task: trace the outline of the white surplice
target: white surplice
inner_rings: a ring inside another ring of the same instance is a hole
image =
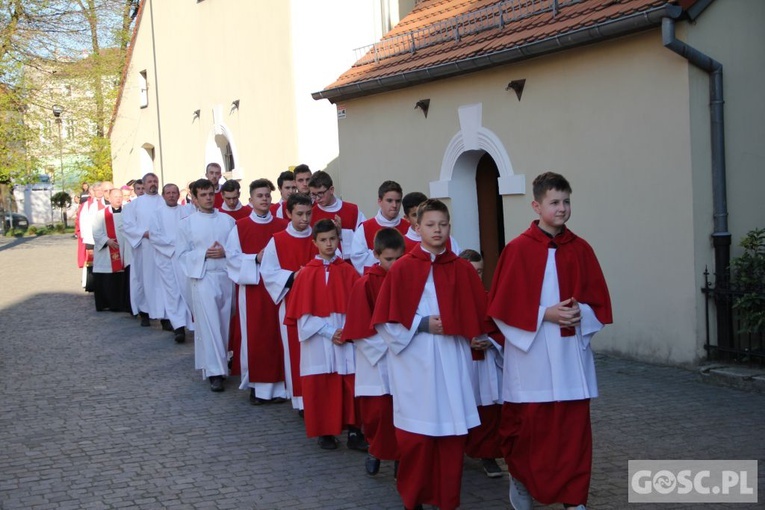
[[[210,214],[197,212],[180,221],[177,237],[176,251],[185,276],[190,279],[192,307],[195,323],[195,368],[203,370],[203,378],[228,374],[228,363],[227,349],[232,307],[233,282],[228,277],[225,258],[215,259],[206,259],[206,251],[217,241],[222,247],[235,223],[231,217],[216,210]]]
[[[124,206],[122,214],[124,215],[123,222],[125,234],[130,243],[133,250],[133,259],[130,272],[130,288],[131,306],[135,314],[142,312],[148,313],[151,318],[164,318],[164,311],[161,285],[158,284],[156,276],[155,250],[152,244],[142,236],[149,231],[152,220],[159,208],[166,204],[160,195],[154,195],[144,194]]]
[[[388,345],[389,351],[387,358],[394,409],[394,425],[398,428],[409,432],[430,436],[450,436],[467,434],[467,430],[480,424],[471,378],[472,362],[469,341],[463,337],[416,332],[422,317],[440,314],[433,276],[431,268],[410,329],[399,323],[376,324],[376,329]]]
[[[499,319],[493,319],[506,339],[504,356],[503,389],[503,401],[512,403],[566,401],[594,398],[598,396],[594,359],[590,344],[591,337],[603,328],[590,306],[580,303],[582,321],[576,328],[575,336],[561,337],[559,325],[543,321],[545,310],[561,301],[555,259],[555,248],[549,248],[539,306],[536,331],[531,332],[510,326]]]
[[[94,245],[94,252],[93,273],[111,273],[113,272],[109,247],[106,245],[109,238],[106,232],[105,215],[106,208],[97,212],[95,218],[92,229]],[[116,238],[119,245],[119,249],[123,267],[127,267],[130,263],[132,250],[124,234],[122,212],[113,215]],[[112,206],[107,206],[110,210]]]
[[[166,204],[158,208],[151,222],[149,230],[150,234],[149,240],[155,251],[154,259],[158,281],[161,287],[161,297],[166,317],[171,323],[174,329],[192,325],[190,306],[190,285],[181,268],[176,252],[177,231],[181,220],[188,216],[192,211],[182,206],[171,207]]]

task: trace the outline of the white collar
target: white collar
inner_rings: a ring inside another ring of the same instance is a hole
[[[257,215],[255,211],[253,210],[249,217],[254,222],[260,224],[268,224],[273,220],[273,216],[271,214],[269,209],[265,216],[261,216]]]
[[[286,232],[290,235],[296,238],[306,238],[311,236],[312,230],[310,226],[303,231],[297,231],[293,225],[291,221],[286,228]]]
[[[383,227],[396,227],[401,223],[401,219],[402,218],[398,217],[393,220],[389,220],[382,215],[381,210],[378,209],[378,211],[375,217],[376,222]]]
[[[430,255],[431,262],[433,262],[437,256],[442,254],[446,252],[446,248],[445,248],[440,252],[438,254],[434,254],[420,245],[420,249],[426,253]]]
[[[317,203],[317,207],[323,211],[328,212],[338,212],[342,208],[343,202],[340,198],[336,197],[335,198],[335,203],[327,207],[324,207],[318,204]]]
[[[237,207],[234,209],[230,209],[225,202],[221,205],[221,210],[225,211],[234,212],[240,210],[243,206],[241,202],[238,202]]]
[[[406,237],[410,239],[418,242],[421,241],[421,236],[416,232],[411,224],[405,236]]]

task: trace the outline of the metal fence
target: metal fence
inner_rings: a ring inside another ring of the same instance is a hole
[[[706,340],[705,348],[709,360],[722,360],[753,364],[765,364],[765,331],[761,328],[757,331],[750,331],[745,328],[739,312],[734,305],[737,299],[745,295],[743,291],[736,288],[725,278],[717,278],[714,283],[710,281],[710,273],[705,268],[704,277],[704,286],[701,290],[705,296]],[[715,307],[717,327],[715,331],[710,331],[710,307]],[[765,287],[757,293],[765,303]]]
[[[494,5],[437,22],[422,28],[384,39],[379,42],[355,49],[356,66],[362,65],[409,53],[414,54],[418,50],[448,41],[458,42],[465,36],[493,29],[502,30],[506,24],[546,12],[557,14],[559,8],[578,3],[583,0],[507,0]]]

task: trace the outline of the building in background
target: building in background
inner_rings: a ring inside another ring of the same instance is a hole
[[[596,350],[662,363],[692,364],[705,355],[705,298],[702,292],[705,268],[718,275],[727,271],[727,256],[742,253],[736,244],[749,230],[765,226],[765,208],[761,197],[765,182],[765,103],[762,99],[765,3],[758,0],[627,0],[616,2],[593,0],[424,0],[380,41],[365,50],[354,65],[314,93],[315,100],[336,105],[341,155],[329,166],[337,187],[361,206],[367,216],[377,209],[373,185],[385,178],[398,180],[406,192],[418,190],[451,204],[453,232],[461,247],[482,250],[486,261],[485,273],[489,279],[502,246],[527,228],[534,216],[530,207],[532,179],[547,170],[567,175],[573,186],[571,229],[594,244],[612,293],[615,323],[595,339]],[[719,314],[717,342],[723,342],[734,326]],[[697,64],[680,55],[689,47],[697,50]],[[724,97],[715,97],[718,78],[725,83]],[[714,336],[716,313],[710,311]]]
[[[219,162],[228,177],[248,181],[265,176],[275,181],[280,172],[300,163],[306,163],[313,169],[323,169],[338,157],[336,110],[331,104],[312,101],[311,92],[330,82],[355,61],[352,49],[380,37],[416,5],[414,0],[284,0],[170,1],[144,0],[141,4],[110,132],[114,183],[121,184],[151,171],[159,175],[161,183],[185,184],[202,176],[207,163]]]

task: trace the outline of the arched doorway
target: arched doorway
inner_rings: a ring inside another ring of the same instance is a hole
[[[490,154],[485,153],[478,161],[475,173],[476,193],[478,216],[478,225],[480,244],[480,251],[484,259],[483,283],[487,289],[491,284],[500,253],[505,244],[504,215],[502,197],[499,193],[498,185],[499,171],[497,166]]]

